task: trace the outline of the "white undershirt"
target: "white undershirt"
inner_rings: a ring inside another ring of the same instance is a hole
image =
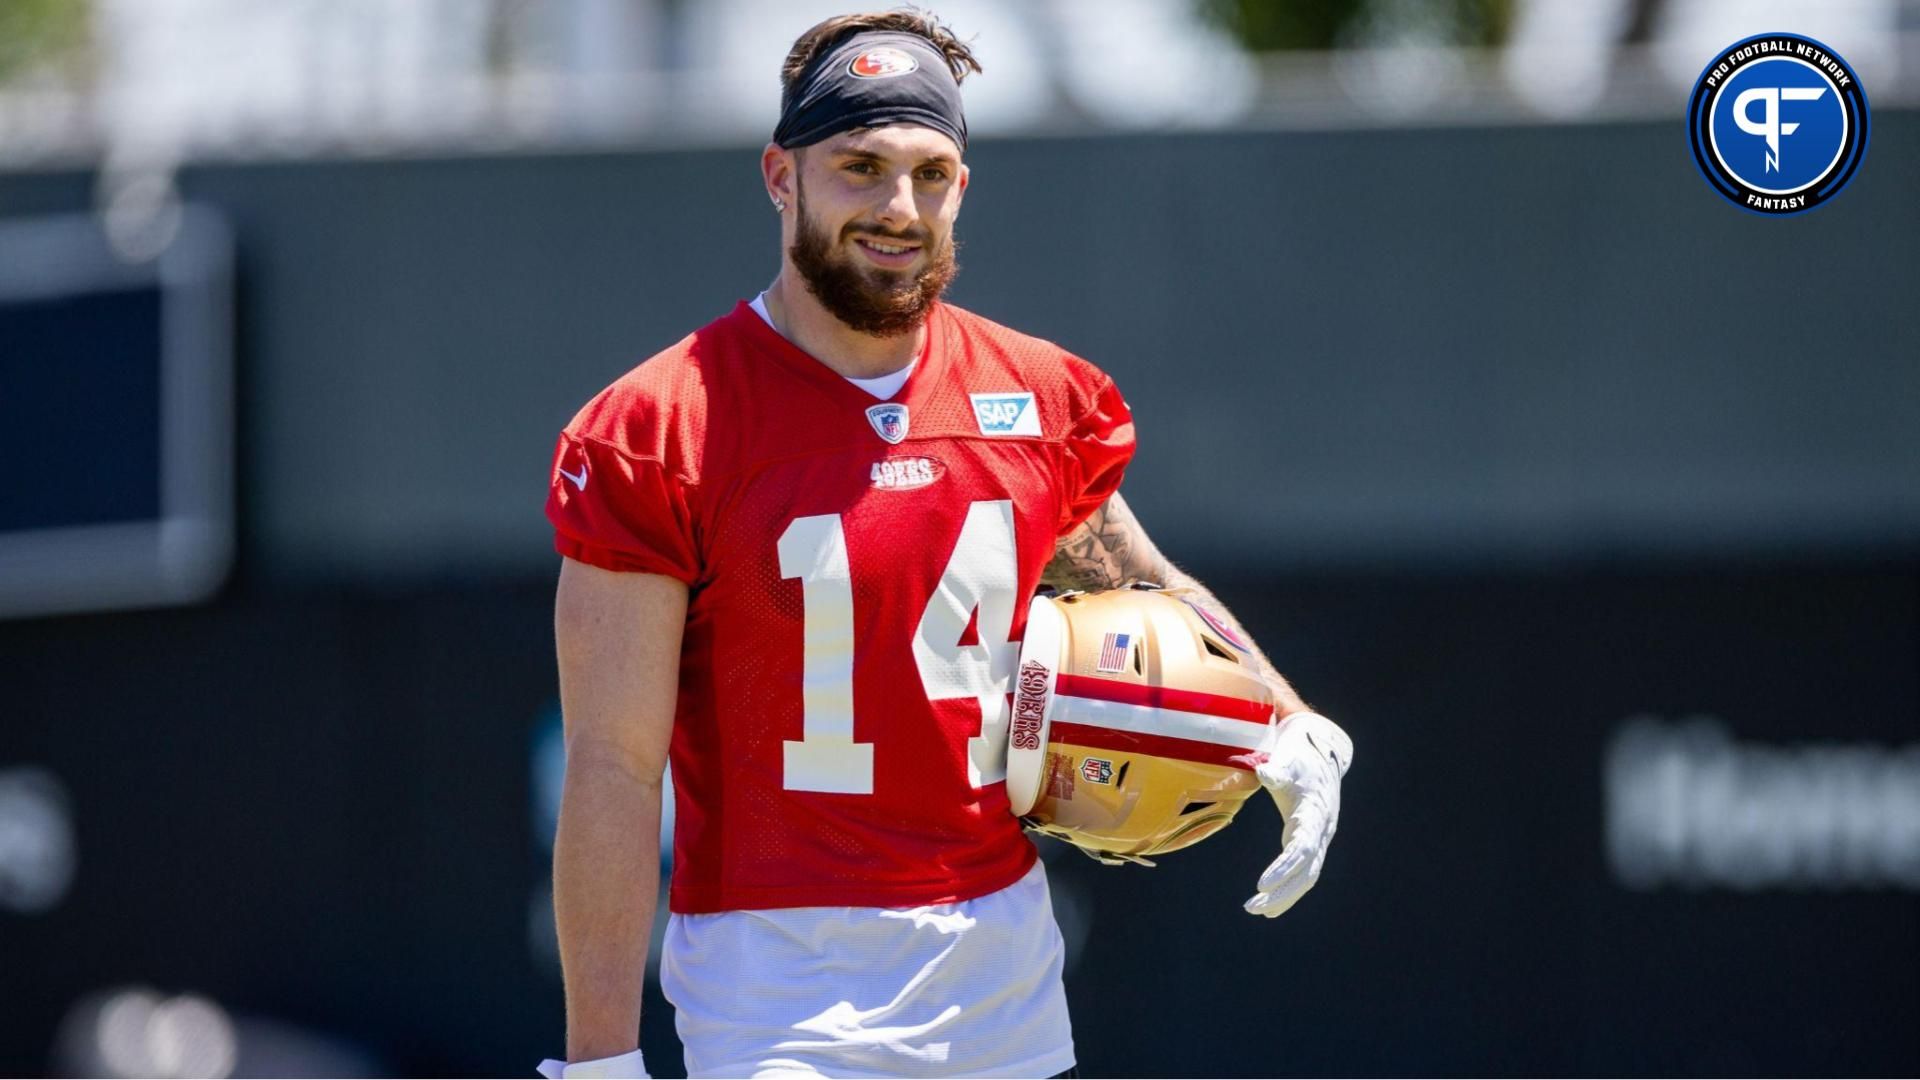
[[[917,364],[917,358],[905,367],[888,374],[871,378],[859,378],[844,376],[847,380],[880,400],[887,400],[898,392],[910,376]],[[777,334],[781,331],[775,325],[765,304],[765,293],[761,292],[749,305]]]

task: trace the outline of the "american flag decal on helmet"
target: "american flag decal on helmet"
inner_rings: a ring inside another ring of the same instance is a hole
[[[1131,635],[1122,633],[1108,633],[1104,635],[1100,656],[1095,666],[1097,671],[1118,673],[1125,670],[1128,664]]]

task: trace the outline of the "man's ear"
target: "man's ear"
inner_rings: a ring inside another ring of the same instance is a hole
[[[790,206],[795,204],[796,176],[799,165],[799,150],[789,151],[770,141],[764,148],[761,161],[764,185],[769,199],[777,205],[784,204]]]

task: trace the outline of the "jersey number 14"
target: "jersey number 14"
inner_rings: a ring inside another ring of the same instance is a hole
[[[928,700],[976,699],[982,717],[980,733],[968,739],[968,773],[975,788],[1004,779],[1007,717],[1006,695],[1018,651],[1010,639],[1017,595],[1017,561],[1011,500],[972,502],[938,585],[927,601],[911,645]],[[804,608],[801,740],[784,740],[783,785],[786,790],[856,794],[873,794],[873,743],[855,741],[853,697],[854,605],[846,538],[840,514],[797,517],[782,534],[777,546],[782,577],[801,579]],[[977,608],[978,644],[958,644]]]

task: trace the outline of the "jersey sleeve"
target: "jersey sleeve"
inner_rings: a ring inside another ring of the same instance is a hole
[[[1126,403],[1112,380],[1100,375],[1087,410],[1076,419],[1064,442],[1064,497],[1057,535],[1064,536],[1080,525],[1119,488],[1125,468],[1133,456],[1135,445],[1133,418]]]
[[[556,531],[555,548],[564,556],[608,570],[662,574],[691,584],[700,576],[701,562],[693,532],[691,504],[692,494],[687,484],[654,459],[625,453],[599,440],[565,432],[558,438],[545,513]]]

